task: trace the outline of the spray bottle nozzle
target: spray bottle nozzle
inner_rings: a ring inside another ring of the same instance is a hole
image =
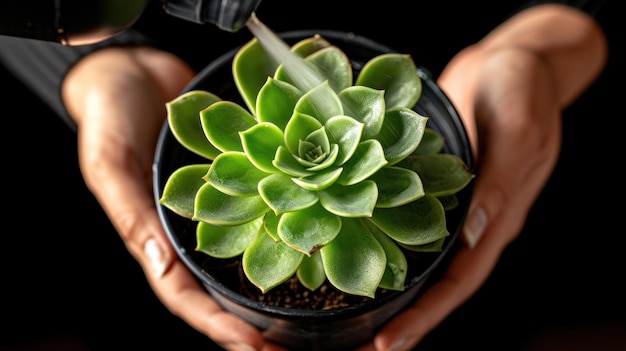
[[[163,9],[170,15],[200,24],[209,23],[217,25],[220,29],[231,32],[235,32],[244,27],[247,21],[258,6],[261,0],[163,0]]]

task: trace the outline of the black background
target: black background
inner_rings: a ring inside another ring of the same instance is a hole
[[[0,70],[2,142],[2,178],[3,226],[0,247],[0,350],[75,350],[149,349],[198,350],[217,349],[212,343],[169,312],[156,299],[139,268],[84,183],[77,164],[76,135],[35,96],[4,70]],[[626,268],[624,210],[624,92],[622,23],[614,1],[602,12],[611,47],[609,64],[598,80],[563,114],[564,132],[561,156],[553,174],[529,216],[521,236],[508,247],[490,278],[476,294],[429,335],[416,350],[448,350],[459,347],[486,350],[615,350],[626,345]],[[437,75],[456,51],[478,39],[502,20],[502,16],[470,17],[472,6],[458,4],[443,21],[427,25],[406,22],[435,10],[427,8],[398,16],[398,28],[382,28],[376,19],[396,16],[398,8],[376,9],[369,19],[359,8],[351,22],[341,21],[341,13],[331,14],[318,8],[309,13],[300,5],[294,10],[307,19],[292,15],[265,22],[277,31],[315,27],[352,30],[402,51],[412,53],[417,62]],[[199,66],[249,34],[237,33],[232,42],[222,41],[187,47],[196,53]],[[261,20],[277,15],[262,5],[258,13]],[[192,42],[191,37],[180,37],[179,44]],[[293,9],[281,9],[288,14]],[[549,346],[558,341],[561,346]]]

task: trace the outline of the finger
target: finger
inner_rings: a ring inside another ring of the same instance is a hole
[[[150,283],[161,300],[170,311],[184,320],[191,326],[228,350],[259,350],[263,348],[264,341],[259,331],[255,327],[232,314],[225,312],[198,282],[180,260],[175,260],[170,270],[160,279],[149,278]]]
[[[419,299],[384,327],[376,336],[374,341],[377,350],[409,350],[421,340],[453,311],[470,297],[483,283],[494,267],[505,242],[498,234],[503,229],[501,218],[495,217],[484,230],[486,234],[473,250],[465,246],[458,250],[442,278],[429,287]],[[482,187],[488,184],[476,182],[474,189],[475,193],[479,193]]]

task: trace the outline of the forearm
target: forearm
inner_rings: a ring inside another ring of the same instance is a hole
[[[69,115],[61,98],[61,87],[68,71],[84,57],[103,48],[116,46],[123,47],[130,47],[140,45],[151,45],[155,44],[150,38],[134,30],[129,30],[119,35],[103,42],[92,45],[78,46],[64,46],[58,43],[4,36],[0,36],[0,65],[2,65],[22,83],[40,98],[57,115],[62,118],[73,131],[76,127],[73,120]]]
[[[605,35],[593,18],[583,12],[568,6],[552,4],[547,4],[533,7],[521,12],[495,29],[476,45],[485,53],[505,49],[512,49],[528,51],[538,56],[547,66],[551,73],[559,104],[563,108],[571,103],[590,85],[601,72],[606,63],[608,54],[608,46]]]

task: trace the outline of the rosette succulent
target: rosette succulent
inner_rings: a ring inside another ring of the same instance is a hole
[[[409,55],[394,53],[382,54],[363,64],[354,64],[339,47],[317,35],[292,45],[291,52],[305,64],[304,70],[290,71],[268,54],[255,37],[239,49],[232,63],[234,81],[241,96],[241,102],[224,100],[212,92],[197,90],[188,91],[167,104],[168,122],[173,135],[186,148],[205,158],[208,162],[182,166],[171,174],[166,183],[159,203],[178,214],[196,222],[197,249],[215,258],[230,258],[241,255],[245,276],[264,293],[295,276],[308,289],[315,290],[326,281],[345,293],[374,298],[377,289],[403,290],[408,266],[405,251],[440,251],[449,233],[446,227],[446,211],[455,206],[455,194],[470,182],[474,176],[460,158],[443,152],[444,138],[427,126],[428,116],[422,116],[413,109],[420,97],[422,86],[417,67]]]

